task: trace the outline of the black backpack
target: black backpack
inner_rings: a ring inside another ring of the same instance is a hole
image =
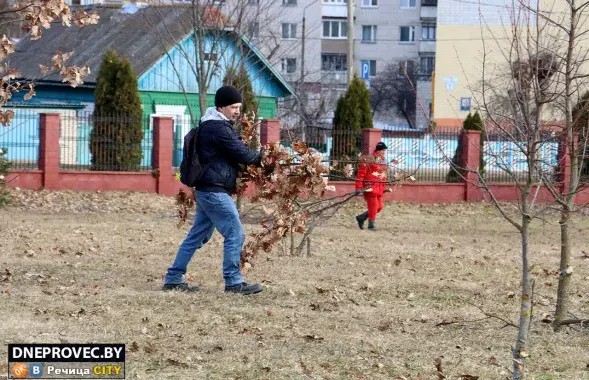
[[[180,167],[180,181],[185,185],[189,187],[195,187],[209,165],[203,166],[199,160],[198,151],[198,140],[202,123],[197,128],[193,128],[184,138],[183,158]]]

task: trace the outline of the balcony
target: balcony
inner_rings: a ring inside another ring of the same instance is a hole
[[[435,53],[436,51],[436,42],[434,39],[433,41],[429,40],[421,40],[419,44],[419,53]]]
[[[347,84],[347,71],[322,71],[321,74],[321,82],[322,84],[345,85]]]
[[[420,9],[420,18],[423,20],[432,20],[432,21],[437,19],[437,7],[435,6],[422,6]]]
[[[330,17],[343,18],[347,18],[347,6],[345,3],[339,4],[324,4],[326,3],[322,4],[322,17]]]

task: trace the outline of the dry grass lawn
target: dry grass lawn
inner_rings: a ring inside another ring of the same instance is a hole
[[[127,344],[127,379],[419,379],[438,379],[434,361],[442,356],[442,370],[449,380],[468,374],[484,379],[507,379],[511,365],[510,349],[517,331],[497,318],[488,318],[481,310],[515,323],[518,317],[519,245],[517,233],[488,205],[425,206],[401,204],[388,204],[378,222],[378,232],[358,231],[352,216],[360,210],[361,203],[350,205],[314,233],[311,258],[283,256],[281,249],[260,257],[247,279],[264,283],[265,292],[250,297],[222,294],[222,238],[218,235],[194,257],[189,271],[193,283],[203,287],[199,295],[161,293],[162,278],[188,228],[177,228],[171,199],[148,194],[17,192],[14,206],[0,211],[0,262],[13,276],[0,283],[0,373],[6,374],[6,344],[13,342],[118,342]],[[556,335],[541,318],[554,311],[557,277],[551,272],[558,268],[558,224],[536,222],[533,232],[532,260],[537,278],[535,315],[531,333],[528,373],[531,379],[589,379],[589,329],[576,326]],[[577,318],[589,315],[589,260],[581,258],[581,250],[589,251],[589,218],[580,215],[575,221],[571,310]]]

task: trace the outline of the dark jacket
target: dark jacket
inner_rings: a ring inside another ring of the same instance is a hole
[[[261,154],[246,147],[235,131],[231,122],[226,119],[214,108],[209,108],[201,120],[200,130],[198,141],[198,147],[199,159],[205,170],[199,182],[195,188],[200,191],[221,192],[229,193],[235,188],[239,165],[259,165],[261,161]]]

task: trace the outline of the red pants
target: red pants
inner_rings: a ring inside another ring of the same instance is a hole
[[[381,195],[382,196],[369,195],[365,194],[365,199],[368,209],[368,219],[374,221],[375,221],[377,214],[383,209],[384,205],[383,200],[383,196]]]

